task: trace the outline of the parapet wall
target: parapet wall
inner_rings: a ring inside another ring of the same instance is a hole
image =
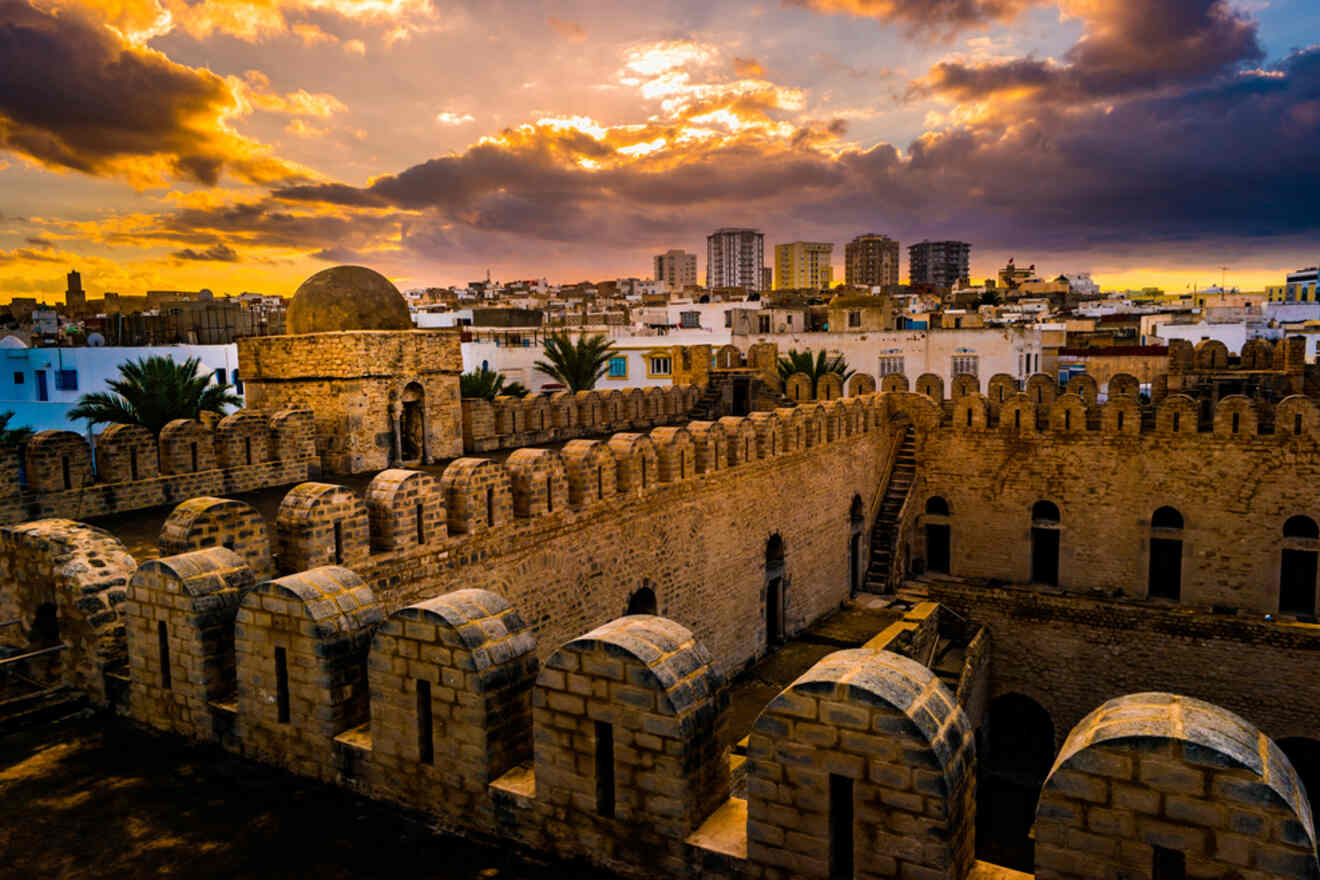
[[[423,472],[394,469],[380,472],[363,497],[340,485],[303,482],[287,493],[275,523],[265,523],[256,511],[234,499],[196,497],[176,507],[161,531],[164,554],[221,548],[232,551],[263,577],[327,565],[350,566],[391,610],[459,588],[492,589],[524,610],[537,636],[551,644],[623,613],[635,592],[649,589],[661,611],[693,627],[711,648],[721,673],[737,669],[768,650],[768,619],[778,620],[777,637],[797,632],[848,597],[851,514],[854,496],[870,500],[879,492],[879,463],[886,455],[891,438],[875,424],[886,412],[870,397],[790,410],[791,420],[772,413],[757,422],[729,419],[688,430],[673,427],[601,440],[577,440],[563,454],[549,449],[519,450],[504,464],[468,457],[451,463],[439,480]],[[766,546],[776,535],[784,550],[784,563],[774,615],[767,608]],[[88,656],[70,655],[72,664],[91,664]],[[773,439],[762,458],[760,434]],[[778,490],[785,484],[796,487],[791,497]]]
[[[785,542],[786,573],[781,620],[791,636],[849,596],[849,515],[854,494],[869,504],[880,488],[879,462],[888,455],[889,435],[875,427],[883,411],[869,398],[835,401],[811,417],[819,429],[797,449],[787,440],[794,427],[773,413],[757,424],[777,437],[774,454],[760,455],[750,420],[731,420],[699,429],[670,428],[573,441],[562,453],[547,449],[517,451],[503,464],[476,458],[456,459],[442,474],[402,502],[392,500],[405,470],[383,471],[366,491],[366,504],[343,488],[318,483],[294,488],[281,508],[280,523],[266,526],[278,535],[276,569],[290,573],[312,564],[344,564],[356,570],[391,610],[454,588],[492,589],[522,609],[541,642],[561,641],[624,612],[633,593],[646,585],[656,594],[660,612],[691,626],[711,649],[720,672],[735,670],[766,650],[764,553],[772,534]],[[323,495],[332,489],[340,500],[319,508],[290,499]],[[783,484],[797,487],[791,498],[778,490]],[[726,442],[731,433],[744,439],[736,445]],[[206,531],[212,544],[226,540]]]
[[[997,426],[977,415],[970,428],[959,414],[982,402],[973,396],[959,401],[952,418],[926,433],[917,450],[916,516],[907,534],[915,558],[924,559],[924,524],[936,521],[920,514],[929,498],[944,498],[951,513],[937,521],[949,527],[949,574],[1024,584],[1032,581],[1032,529],[1045,528],[1057,534],[1057,578],[1048,586],[1083,595],[1091,591],[1134,599],[1159,598],[1150,588],[1152,540],[1178,541],[1178,603],[1205,608],[1221,606],[1264,614],[1280,612],[1281,562],[1284,549],[1316,549],[1314,540],[1285,537],[1285,524],[1297,515],[1320,522],[1320,508],[1314,488],[1320,476],[1316,405],[1299,396],[1282,401],[1275,414],[1289,413],[1286,432],[1259,433],[1252,409],[1244,399],[1224,398],[1210,415],[1211,428],[1196,432],[1196,409],[1188,398],[1167,397],[1139,432],[1140,416],[1127,399],[1110,400],[1091,418],[1079,399],[1066,394],[1051,405],[1047,429],[1015,429],[1007,419],[1012,407],[1019,406],[1031,422],[1030,402],[1006,403]],[[1057,522],[1033,522],[1033,509],[1042,501],[1057,508]],[[1157,509],[1176,511],[1179,528],[1168,530],[1154,520]]]
[[[468,453],[526,446],[630,430],[645,431],[653,427],[685,421],[700,397],[700,389],[694,385],[564,392],[521,398],[502,396],[490,402],[480,398],[463,398],[462,403],[463,450]]]
[[[632,878],[782,879],[860,877],[954,880],[1010,875],[975,859],[978,736],[960,701],[929,668],[907,657],[871,647],[829,653],[765,706],[746,743],[746,797],[730,796],[732,760],[723,733],[729,698],[708,650],[689,628],[646,613],[616,619],[548,650],[538,648],[521,612],[493,592],[472,589],[449,593],[382,616],[379,597],[351,570],[329,565],[232,593],[245,579],[237,555],[219,549],[167,558],[133,578],[127,605],[130,620],[153,619],[156,625],[130,628],[132,717],[145,724],[218,744],[244,755],[428,813],[447,829],[506,839],[552,858],[582,859]],[[1103,704],[1071,730],[1043,786],[1034,831],[1036,877],[1081,880],[1103,865],[1126,876],[1143,876],[1167,849],[1197,875],[1314,879],[1317,869],[1313,817],[1297,773],[1280,748],[1246,720],[1209,703],[1168,693],[1138,693]],[[158,604],[159,571],[180,577],[192,604]],[[912,622],[915,634],[940,615],[931,605]],[[230,595],[198,618],[197,599]]]
[[[312,416],[309,410],[287,410],[267,415],[242,409],[221,419],[213,429],[199,422],[182,419],[167,424],[158,439],[139,426],[113,425],[98,434],[95,455],[82,435],[67,431],[44,431],[32,437],[23,451],[27,485],[20,484],[18,458],[13,452],[0,456],[0,524],[56,517],[83,519],[168,504],[203,495],[224,495],[307,480],[316,461],[312,435]]]
[[[921,582],[931,599],[986,628],[994,637],[992,696],[1023,693],[1049,712],[1058,741],[1101,701],[1144,689],[1169,691],[1211,701],[1248,718],[1275,739],[1317,738],[1316,718],[1320,717],[1320,687],[1312,671],[1313,658],[1320,649],[1320,628],[1312,625],[1250,618],[1073,595],[1048,594],[1033,590],[928,576]]]

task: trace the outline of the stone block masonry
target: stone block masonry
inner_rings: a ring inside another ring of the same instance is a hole
[[[92,470],[92,452],[85,438],[68,431],[41,432],[28,443],[24,451],[27,486],[20,485],[15,453],[0,451],[0,470],[14,476],[0,485],[0,524],[44,518],[91,518],[178,502],[199,496],[223,495],[300,482],[312,475],[315,462],[311,447],[311,411],[287,410],[271,414],[240,410],[221,420],[215,432],[198,422],[178,420],[167,425],[158,440],[140,426],[110,425],[97,438],[95,479]]]
[[[465,398],[461,402],[463,451],[469,453],[521,447],[632,430],[643,431],[658,426],[685,422],[700,398],[700,391],[694,384],[659,387],[583,391],[578,393],[560,392],[548,398],[542,396],[522,398],[502,396],[492,400]]]
[[[829,654],[770,703],[755,724],[748,749],[748,861],[770,867],[765,876],[773,878],[895,877],[964,878],[973,863],[975,754],[971,725],[954,698],[929,669],[898,654],[864,648]],[[839,827],[839,810],[847,810],[849,826]]]
[[[1189,877],[1312,878],[1316,876],[1316,841],[1310,805],[1295,772],[1277,745],[1237,716],[1203,701],[1162,693],[1141,693],[1109,701],[1089,715],[1070,733],[1041,793],[1034,832],[1036,840],[1036,877],[1040,880],[1079,880],[1096,877],[1147,876],[1163,851],[1174,854]]]
[[[458,376],[462,369],[459,332],[357,330],[240,339],[238,345],[249,407],[270,411],[294,406],[314,411],[317,454],[326,473],[346,474],[383,469],[412,461],[425,463],[457,456],[463,451],[463,418]]]

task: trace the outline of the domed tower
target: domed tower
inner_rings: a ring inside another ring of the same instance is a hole
[[[342,474],[378,470],[397,465],[427,463],[461,454],[462,440],[459,378],[463,366],[458,330],[414,330],[408,305],[393,283],[376,271],[361,266],[338,266],[315,273],[298,287],[287,311],[288,335],[239,339],[240,370],[250,408],[271,411],[289,408],[309,408],[315,413],[316,444],[324,472]]]
[[[320,271],[303,282],[296,291],[287,312],[287,326],[290,334],[299,334],[367,330],[407,331],[413,328],[408,306],[394,284],[373,269],[357,266],[338,266]]]

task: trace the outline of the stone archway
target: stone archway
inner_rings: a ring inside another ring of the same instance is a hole
[[[402,462],[424,462],[427,454],[425,433],[424,390],[418,382],[412,382],[405,387],[400,399],[401,408],[399,430]]]

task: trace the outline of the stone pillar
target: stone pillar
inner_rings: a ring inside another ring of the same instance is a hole
[[[401,405],[396,401],[391,401],[388,406],[392,429],[391,464],[398,465],[402,463],[401,422]]]

